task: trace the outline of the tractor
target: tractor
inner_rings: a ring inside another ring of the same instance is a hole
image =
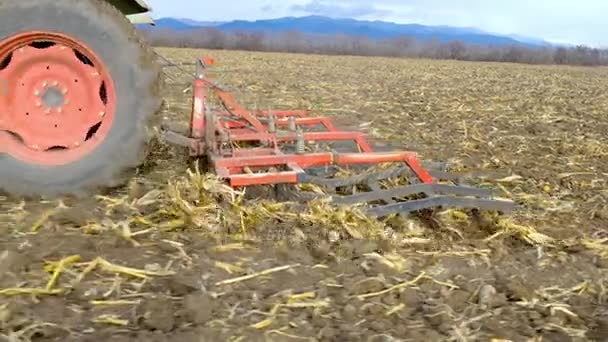
[[[100,189],[121,185],[129,171],[144,160],[152,130],[159,128],[161,140],[188,148],[192,157],[206,159],[209,170],[235,188],[258,186],[288,187],[289,197],[307,201],[312,196],[327,196],[337,204],[347,205],[367,203],[370,216],[383,216],[438,207],[453,207],[494,210],[504,212],[514,209],[514,202],[494,198],[488,190],[471,187],[459,177],[423,163],[414,152],[400,151],[378,152],[362,132],[338,130],[329,117],[312,117],[302,110],[251,110],[240,105],[226,88],[208,77],[207,71],[214,63],[213,58],[196,59],[192,83],[193,102],[189,130],[182,133],[156,121],[161,102],[161,69],[154,51],[140,38],[133,23],[150,23],[149,8],[142,0],[0,0],[0,190],[17,195],[34,196],[87,195]],[[350,151],[334,149],[332,142],[353,144]],[[387,187],[387,179],[401,178],[398,187]],[[302,185],[313,186],[323,191],[301,192]],[[211,97],[218,99],[220,105],[212,105]]]
[[[133,22],[147,22],[149,7],[142,0],[0,0],[0,190],[11,194],[33,196],[84,195],[101,188],[119,185],[124,174],[144,158],[153,120],[161,105],[160,86],[160,69],[150,48],[143,42],[134,26]]]

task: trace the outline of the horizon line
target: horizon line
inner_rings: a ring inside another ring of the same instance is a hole
[[[608,49],[608,46],[595,46],[590,44],[580,43],[575,43],[558,39],[551,39],[541,38],[534,36],[528,36],[527,34],[515,33],[504,33],[488,31],[474,26],[455,26],[443,24],[433,25],[416,22],[412,22],[402,23],[393,21],[381,20],[377,19],[373,20],[352,18],[353,17],[335,17],[324,15],[313,14],[297,16],[298,15],[286,16],[281,16],[263,19],[232,19],[228,20],[196,19],[187,17],[167,16],[156,16],[152,14],[151,17],[155,20],[165,19],[186,20],[197,22],[228,23],[238,21],[252,22],[290,18],[300,18],[315,17],[332,19],[337,20],[344,19],[362,22],[377,22],[394,24],[399,25],[418,25],[428,27],[443,27],[459,29],[468,29],[477,30],[484,34],[502,36],[523,42],[522,41],[512,36],[519,36],[520,38],[537,40],[552,45],[571,47],[582,46],[603,50]]]

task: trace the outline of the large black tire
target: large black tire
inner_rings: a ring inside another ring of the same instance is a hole
[[[25,163],[7,155],[0,155],[0,191],[16,195],[53,197],[65,195],[86,195],[103,188],[116,186],[123,182],[124,174],[140,164],[145,156],[146,146],[151,136],[150,126],[161,105],[160,88],[160,72],[151,49],[143,43],[134,27],[122,13],[105,1],[97,0],[0,0],[0,41],[17,33],[27,31],[54,31],[73,37],[91,48],[103,62],[115,84],[116,98],[116,109],[113,125],[105,140],[92,152],[76,162],[60,166],[42,166]]]

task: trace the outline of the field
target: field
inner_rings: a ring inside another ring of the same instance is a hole
[[[378,141],[418,152],[424,160],[448,161],[455,170],[490,173],[478,182],[521,205],[517,212],[508,216],[445,209],[429,215],[376,221],[347,210],[331,211],[316,201],[296,211],[289,205],[239,196],[195,168],[180,149],[155,143],[148,159],[128,185],[87,200],[55,202],[22,201],[0,196],[0,339],[11,341],[256,341],[604,341],[608,339],[607,280],[608,272],[608,119],[608,69],[396,59],[161,49],[157,52],[175,62],[189,62],[206,54],[219,59],[212,75],[237,91],[237,97],[246,107],[310,109],[320,114],[338,117],[349,126],[371,123],[370,134]],[[163,116],[186,124],[191,106],[188,76],[168,67]]]

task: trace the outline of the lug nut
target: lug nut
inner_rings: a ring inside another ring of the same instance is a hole
[[[100,113],[99,115],[102,117],[105,116],[105,112],[103,111],[101,112]]]

